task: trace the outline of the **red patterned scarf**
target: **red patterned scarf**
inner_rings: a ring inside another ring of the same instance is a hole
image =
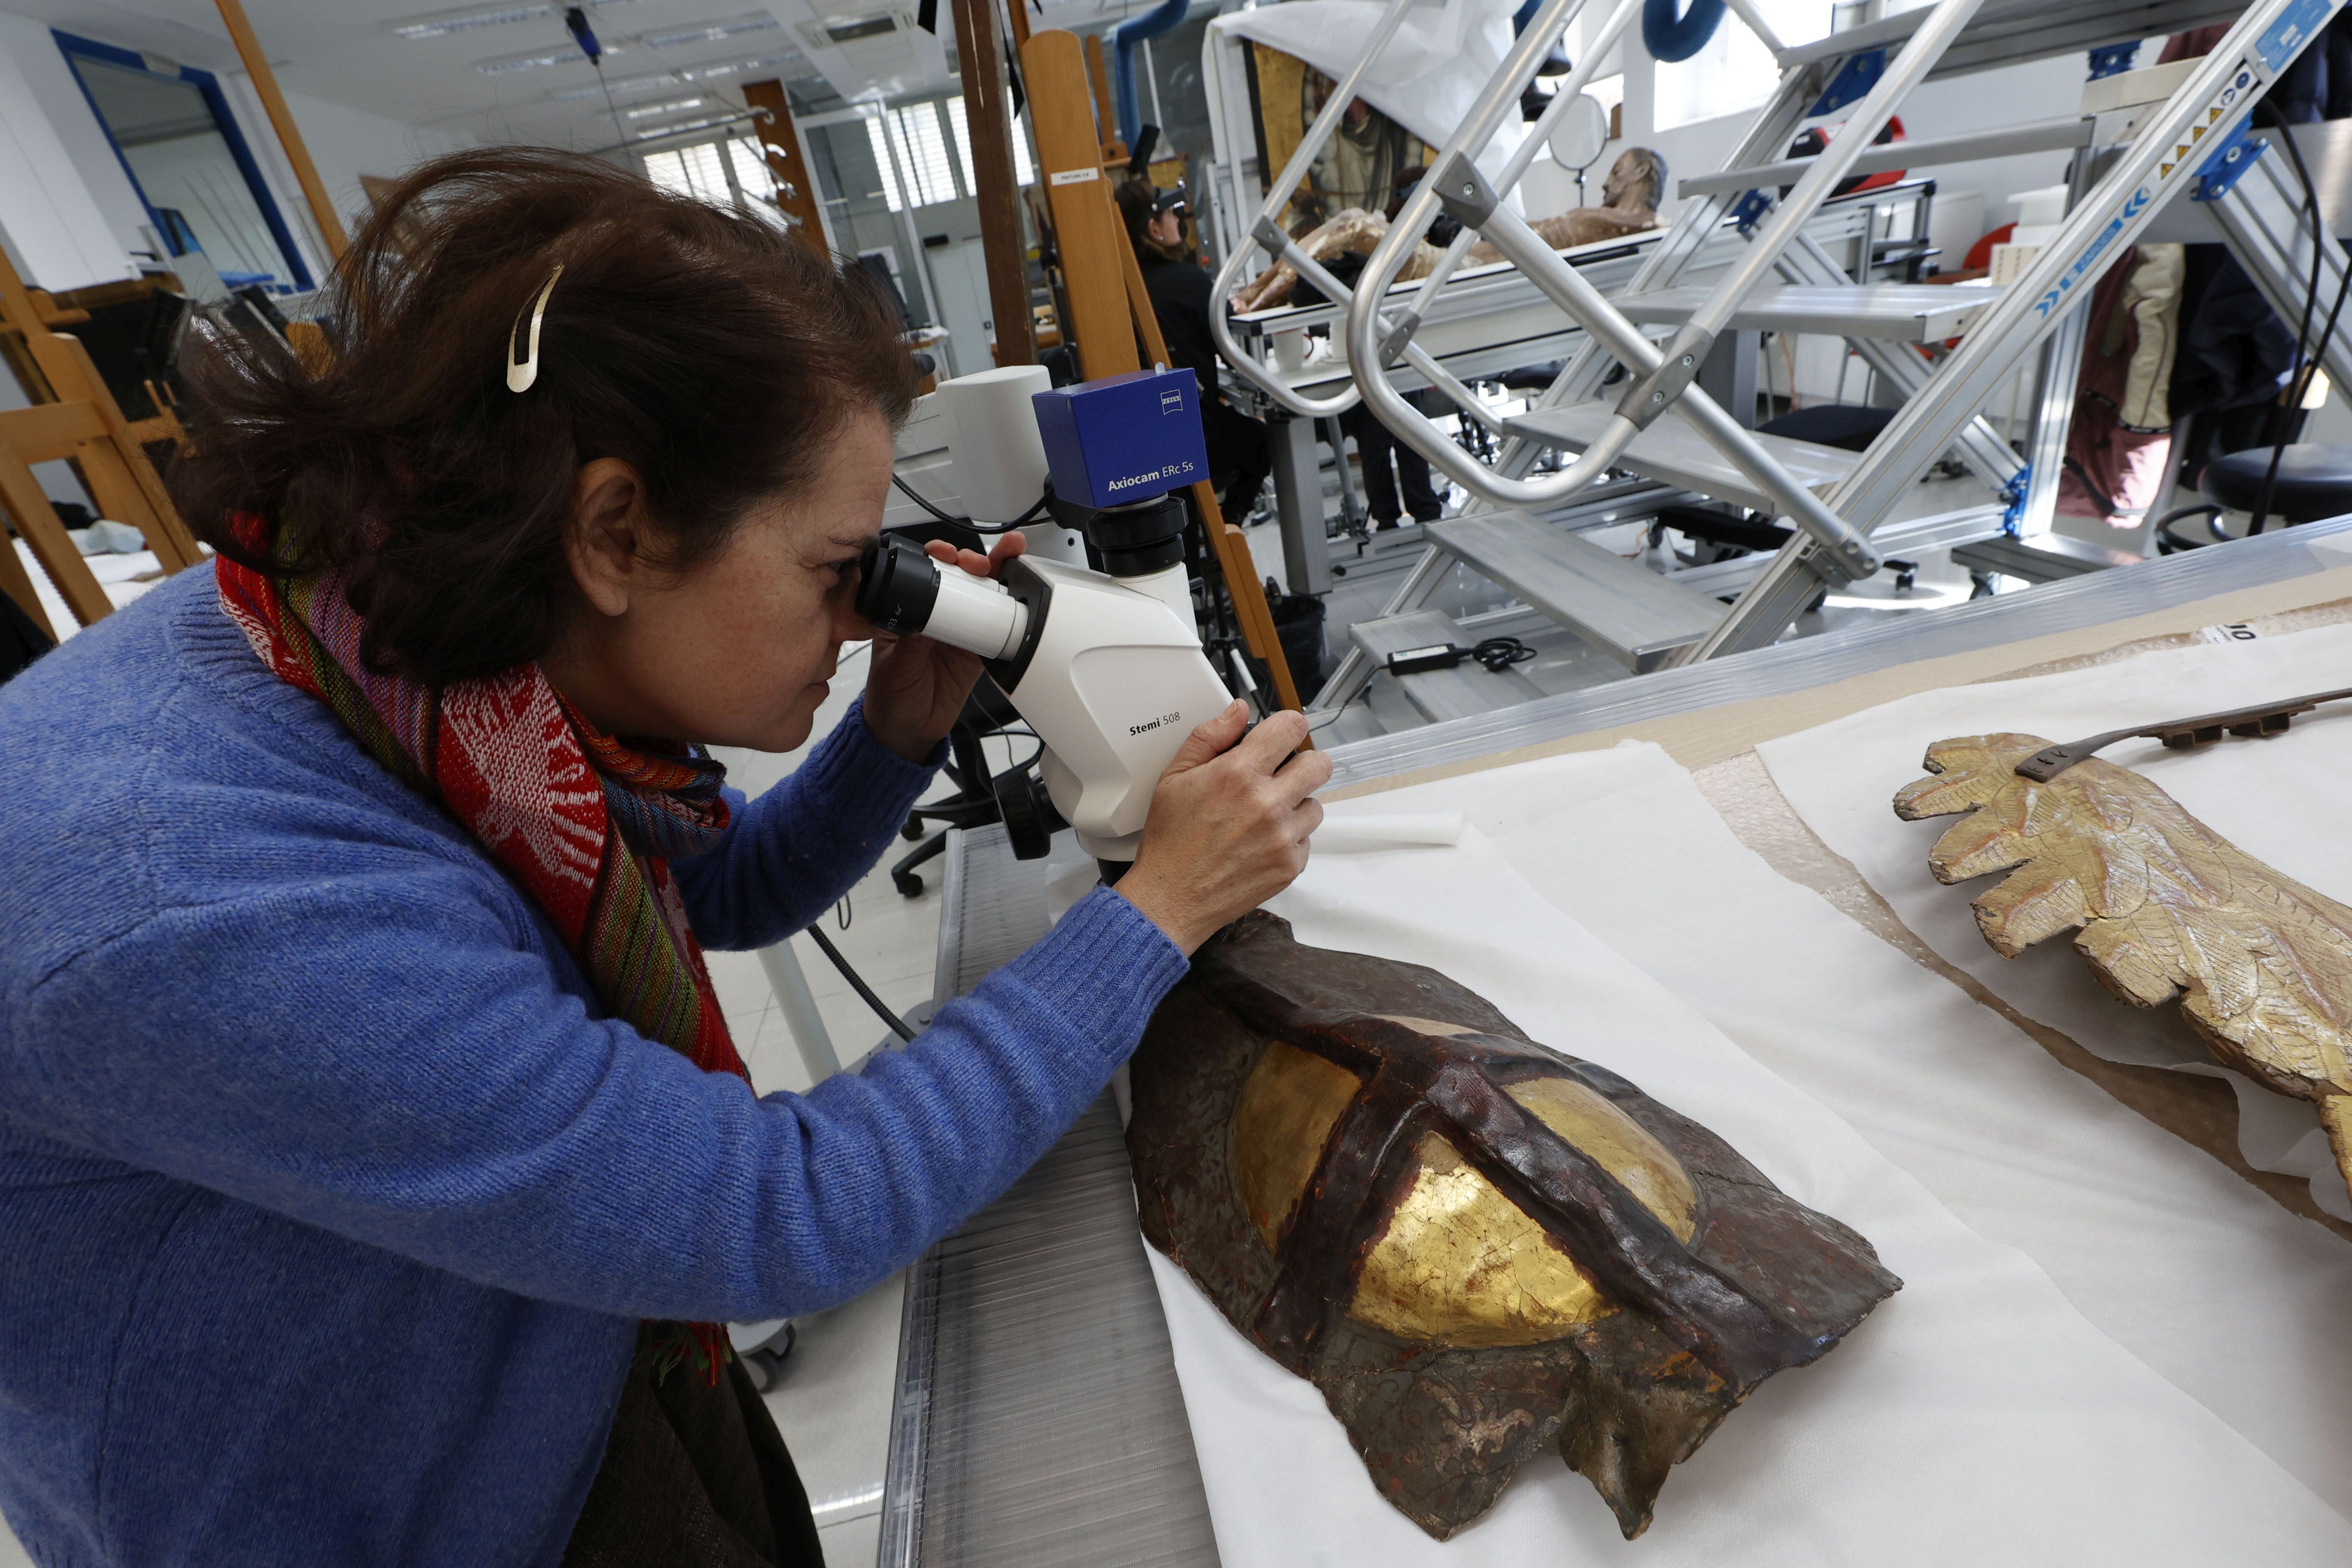
[[[441,688],[368,671],[359,656],[362,622],[347,602],[337,574],[280,582],[221,557],[215,562],[221,605],[272,672],[324,702],[387,772],[449,812],[551,921],[610,1015],[710,1071],[749,1077],[733,1046],[667,858],[712,847],[730,822],[721,765],[695,752],[663,742],[629,743],[603,734],[568,704],[534,663]],[[714,1384],[725,1352],[723,1331],[712,1324],[665,1325],[655,1335],[664,1370],[688,1353]],[[261,518],[238,517],[240,537],[257,551],[269,548],[269,531]]]

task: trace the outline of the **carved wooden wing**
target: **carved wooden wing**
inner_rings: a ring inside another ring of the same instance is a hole
[[[1486,1511],[1519,1465],[1547,1448],[1593,1481],[1630,1539],[1645,1528],[1664,1476],[1767,1376],[1818,1359],[1899,1285],[1859,1235],[1790,1199],[1719,1139],[1606,1070],[1539,1047],[1483,1000],[1427,968],[1296,944],[1286,922],[1261,913],[1236,923],[1196,954],[1192,973],[1158,1009],[1133,1063],[1129,1142],[1144,1230],[1266,1354],[1321,1388],[1386,1499],[1441,1540]]]
[[[2147,1008],[2179,997],[2184,1014],[2219,1059],[2281,1093],[2313,1100],[2352,1189],[2352,910],[2281,874],[2211,831],[2145,776],[2094,756],[2042,784],[2017,775],[2014,767],[2051,743],[2036,736],[2003,733],[1944,740],[1927,752],[1929,774],[1897,794],[1894,810],[1906,821],[1967,813],[1942,835],[1929,855],[1930,871],[1946,885],[2007,870],[2012,874],[1972,903],[1986,941],[2006,958],[2068,930],[2096,978],[2122,999]]]

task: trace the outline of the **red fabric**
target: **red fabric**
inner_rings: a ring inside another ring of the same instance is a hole
[[[728,1029],[667,858],[712,847],[730,821],[717,763],[663,742],[625,742],[603,734],[568,705],[535,663],[439,688],[368,669],[360,654],[362,626],[334,575],[281,581],[219,556],[215,567],[222,606],[272,672],[325,703],[388,772],[446,808],[551,921],[611,1015],[709,1071],[750,1080]],[[655,1323],[658,1375],[691,1351],[708,1382],[716,1384],[729,1347],[719,1325]],[[240,541],[257,554],[270,552],[272,531],[262,518],[236,518]]]

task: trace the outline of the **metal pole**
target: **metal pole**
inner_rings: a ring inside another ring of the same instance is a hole
[[[2265,0],[2249,9],[2107,172],[2093,198],[2079,205],[2021,275],[1979,321],[1926,389],[1910,400],[1828,500],[1838,513],[1874,527],[2011,371],[2021,353],[2030,351],[2086,301],[2106,263],[2134,243],[2165,205],[2193,185],[2205,159],[2184,157],[2174,149],[2193,143],[2189,130],[2231,126],[2245,118],[2259,97],[2310,43],[2311,32],[2275,29],[2280,17],[2302,0]],[[1747,590],[1715,633],[1693,647],[1683,663],[1770,644],[1820,586],[1811,542],[1791,541]]]
[[[917,200],[916,188],[907,176],[911,159],[902,158],[897,129],[889,110],[885,107],[876,111],[883,128],[886,147],[889,154],[901,197],[900,213],[909,251],[909,267],[915,271],[924,300],[929,325],[940,325],[940,316],[913,214]]]
[[[842,1066],[789,938],[759,951],[758,957],[809,1075],[811,1087],[839,1072]]]

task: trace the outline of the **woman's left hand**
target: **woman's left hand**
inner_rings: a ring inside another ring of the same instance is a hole
[[[865,723],[877,739],[907,761],[919,763],[927,759],[955,722],[984,665],[980,657],[923,637],[878,634],[875,637],[864,710]],[[925,547],[931,558],[982,577],[992,576],[1003,564],[1022,553],[1026,540],[1017,531],[1002,535],[987,556],[935,541]]]

